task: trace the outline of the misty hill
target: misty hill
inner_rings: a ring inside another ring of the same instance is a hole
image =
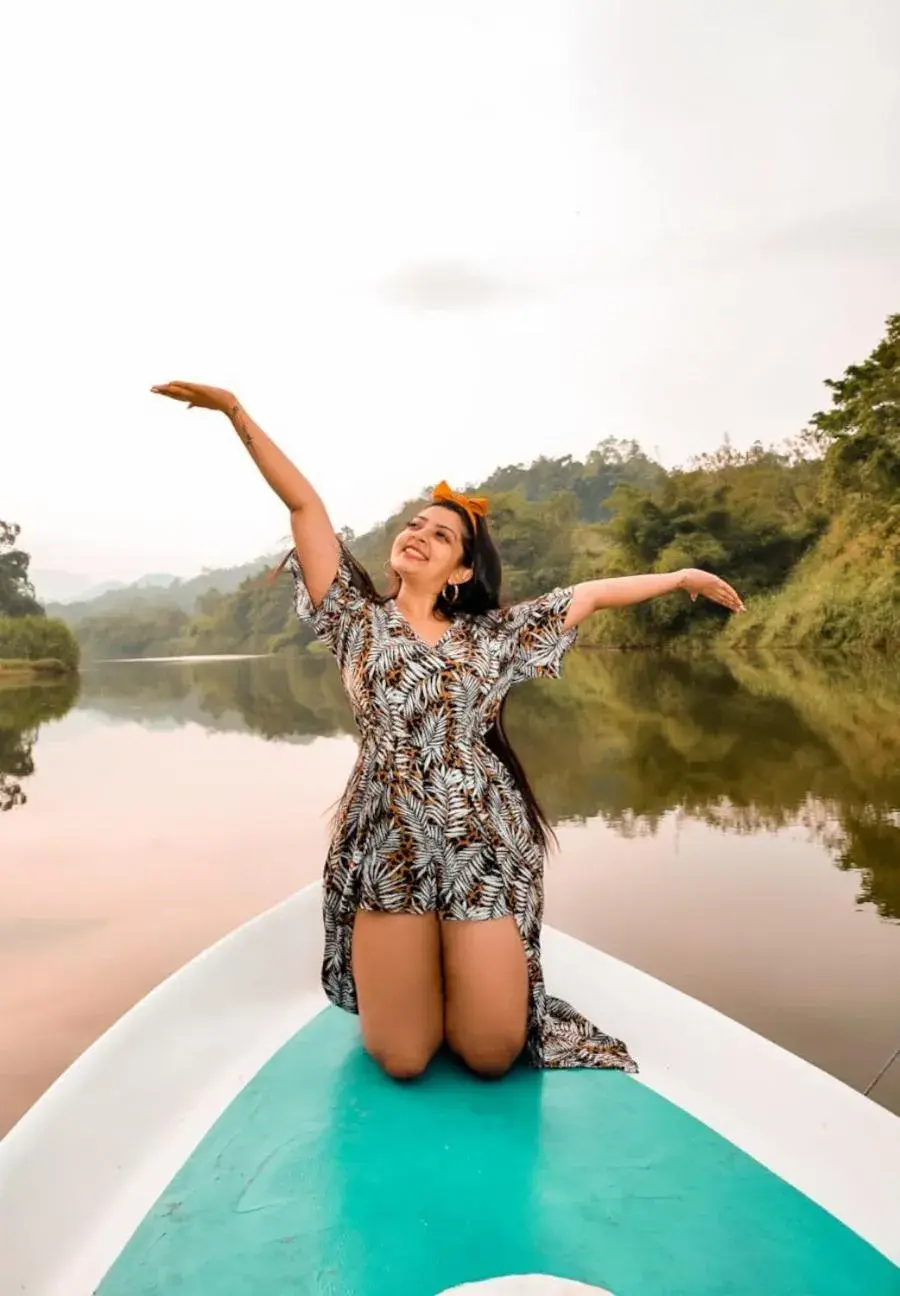
[[[94,602],[107,593],[131,590],[141,591],[147,589],[159,588],[168,589],[181,579],[172,573],[148,573],[132,582],[111,579],[97,582],[93,577],[65,570],[32,570],[31,579],[38,599],[44,606],[55,607],[59,605]]]
[[[38,599],[43,605],[73,602],[77,600],[88,600],[98,597],[109,590],[124,587],[124,582],[111,580],[98,583],[94,577],[62,570],[50,569],[31,569],[30,577]]]
[[[113,616],[148,610],[154,607],[174,608],[186,612],[193,612],[198,599],[214,591],[223,594],[232,593],[246,579],[257,575],[279,559],[269,556],[262,556],[233,568],[205,569],[195,577],[184,579],[165,573],[150,573],[129,584],[110,583],[93,597],[89,593],[75,601],[48,603],[48,614],[58,617],[74,627],[87,618],[98,616]]]

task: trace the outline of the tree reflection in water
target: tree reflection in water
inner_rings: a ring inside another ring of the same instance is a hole
[[[825,845],[839,868],[857,871],[861,879],[859,902],[875,905],[884,918],[900,920],[900,680],[883,659],[819,660],[788,654],[776,658],[692,657],[583,651],[570,654],[561,680],[532,683],[514,693],[509,710],[508,731],[554,824],[598,817],[624,835],[653,835],[664,816],[676,811],[741,835],[800,824]],[[309,652],[262,660],[112,665],[86,675],[81,705],[149,725],[195,723],[217,730],[254,732],[269,740],[308,742],[314,738],[356,733],[336,669],[328,656]]]
[[[35,765],[33,751],[41,725],[64,716],[77,700],[79,689],[78,678],[68,678],[62,682],[33,684],[27,686],[8,684],[0,685],[0,812],[8,811],[27,802],[27,794],[20,781],[34,774]]]

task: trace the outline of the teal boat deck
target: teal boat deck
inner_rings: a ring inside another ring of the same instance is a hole
[[[362,1052],[355,1019],[329,1008],[298,1032],[230,1104],[150,1212],[98,1289],[101,1296],[422,1296],[433,1296],[461,1285],[512,1274],[553,1275],[630,1296],[900,1296],[900,1270],[825,1211],[717,1134],[629,1076],[584,1071],[540,1073],[524,1068],[498,1082],[480,1081],[443,1058],[420,1081],[402,1085],[385,1078]]]

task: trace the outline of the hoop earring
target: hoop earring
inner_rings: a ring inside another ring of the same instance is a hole
[[[445,586],[443,593],[446,601],[451,604],[455,604],[457,601],[459,593],[459,586],[456,584],[452,584],[448,582],[448,586]],[[448,587],[453,591],[452,597],[448,595],[446,591]]]

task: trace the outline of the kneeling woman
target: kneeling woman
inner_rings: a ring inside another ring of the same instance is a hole
[[[486,501],[458,496],[442,482],[427,505],[395,537],[389,558],[397,590],[383,597],[337,536],[314,488],[225,389],[180,382],[155,387],[154,392],[226,414],[266,480],[289,510],[295,547],[288,561],[294,578],[296,609],[335,654],[360,733],[358,758],[339,806],[324,875],[324,988],[331,1002],[359,1015],[368,1052],[394,1077],[420,1075],[444,1040],[475,1072],[496,1077],[508,1070],[524,1050],[535,1066],[637,1069],[626,1048],[545,990],[540,959],[544,859],[549,830],[502,728],[504,702],[512,685],[541,676],[555,677],[583,619],[602,608],[625,606],[681,589],[710,598],[737,612],[744,605],[731,587],[710,573],[696,569],[583,582],[511,607],[500,608],[501,562],[488,530]]]

